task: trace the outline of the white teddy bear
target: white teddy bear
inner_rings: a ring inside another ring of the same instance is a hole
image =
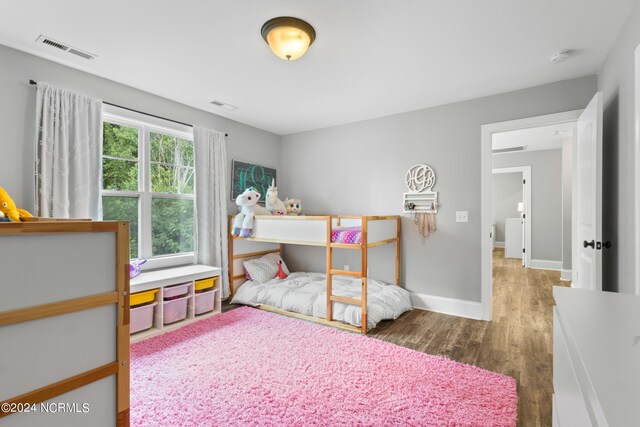
[[[246,189],[243,193],[237,196],[236,203],[241,209],[240,213],[237,214],[233,222],[232,236],[240,236],[244,238],[250,238],[253,226],[253,220],[256,215],[271,215],[271,212],[258,204],[261,194],[257,192],[255,188],[251,187]]]

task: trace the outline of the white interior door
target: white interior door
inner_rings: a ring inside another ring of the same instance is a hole
[[[522,255],[522,267],[528,267],[526,249],[528,245],[526,234],[527,224],[528,218],[526,218],[526,209],[524,209],[520,212],[520,208],[519,211],[521,219],[522,229],[522,248],[523,246]],[[523,208],[525,207],[525,204],[528,199],[527,196],[527,190],[526,175],[523,171],[522,190],[522,198]]]
[[[578,257],[576,265],[577,271],[575,287],[602,291],[602,145],[603,97],[599,91],[591,101],[578,119],[577,160],[577,235],[576,241]]]
[[[637,295],[640,295],[640,45],[637,46],[635,53],[635,140],[635,241],[636,263],[636,278],[635,276],[636,285],[635,289]]]

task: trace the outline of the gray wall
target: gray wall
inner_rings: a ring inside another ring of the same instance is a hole
[[[532,201],[531,224],[531,255],[533,260],[562,261],[562,224],[563,220],[562,209],[562,149],[545,150],[493,155],[493,167],[498,168],[518,166],[531,166],[532,182],[531,189]]]
[[[282,162],[285,166],[282,175],[283,195],[302,198],[306,213],[357,214],[401,214],[401,195],[405,191],[404,176],[407,169],[415,163],[426,162],[434,167],[438,180],[434,188],[439,194],[442,205],[438,214],[438,231],[424,242],[415,231],[410,218],[404,217],[402,223],[402,282],[407,289],[420,293],[480,302],[480,131],[482,124],[504,121],[584,108],[596,91],[596,76],[589,76],[527,89],[345,125],[285,136],[282,140]],[[324,257],[321,251],[305,248],[286,250],[287,260],[296,269],[324,271]],[[392,248],[381,248],[371,254],[371,276],[387,279],[393,274],[381,271],[386,264],[391,270]],[[456,210],[468,210],[469,223],[455,223]],[[306,257],[311,253],[316,254],[314,258]]]
[[[3,161],[0,170],[0,185],[10,193],[19,207],[32,210],[34,205],[33,194],[33,134],[35,103],[35,87],[28,84],[29,80],[44,81],[130,108],[188,123],[228,132],[227,144],[230,175],[232,159],[256,162],[280,169],[280,136],[175,102],[123,85],[0,45],[0,127],[2,134],[0,141],[0,155]],[[238,212],[234,204],[229,202],[229,213]]]
[[[603,251],[603,286],[604,290],[634,293],[635,263],[634,229],[634,204],[636,195],[640,189],[634,189],[634,111],[635,77],[634,52],[640,41],[640,3],[632,11],[623,27],[602,68],[598,80],[598,90],[603,91],[605,108],[604,117],[603,170],[603,239],[613,241],[612,249]]]
[[[280,137],[267,132],[15,50],[0,45],[0,94],[0,127],[4,133],[0,145],[4,162],[0,172],[0,184],[10,192],[21,207],[33,209],[33,112],[35,105],[34,88],[28,85],[28,79],[42,80],[141,111],[228,132],[228,159],[248,160],[279,168],[281,196],[302,197],[305,213],[398,214],[401,208],[401,193],[405,191],[403,180],[406,169],[416,162],[428,162],[435,168],[439,178],[434,190],[439,190],[442,204],[438,218],[439,230],[425,242],[415,232],[410,218],[403,218],[402,281],[408,289],[428,294],[474,301],[480,301],[480,126],[484,124],[583,108],[596,90],[596,76],[590,76],[502,94],[325,129]],[[299,269],[324,271],[324,253],[313,248],[287,248],[288,261]],[[390,245],[371,252],[371,275],[387,280],[393,277],[392,269],[383,268],[394,253]],[[469,210],[469,223],[455,223],[455,210]],[[450,268],[452,259],[457,260],[463,268]],[[355,268],[356,260],[345,258]],[[236,208],[230,203],[229,212]]]
[[[517,209],[518,202],[523,202],[523,185],[522,183],[523,175],[520,171],[516,173],[502,173],[494,174],[492,183],[493,191],[493,201],[492,205],[493,211],[493,219],[496,223],[496,234],[495,238],[496,242],[505,243],[505,219],[510,218],[519,218],[520,215]]]

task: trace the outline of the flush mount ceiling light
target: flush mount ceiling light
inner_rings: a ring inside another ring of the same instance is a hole
[[[275,54],[283,60],[294,60],[299,58],[305,54],[310,45],[314,42],[316,35],[314,28],[306,22],[300,19],[292,17],[276,17],[266,22],[262,27],[261,32],[262,36]]]

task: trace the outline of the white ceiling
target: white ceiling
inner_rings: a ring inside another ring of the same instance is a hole
[[[4,2],[0,19],[0,43],[282,135],[361,120],[597,73],[603,62],[635,0],[449,0],[384,0],[235,0],[108,0],[26,0]],[[270,18],[289,14],[306,20],[316,28],[317,39],[303,58],[288,64],[271,53],[260,34],[261,25]],[[40,33],[99,55],[91,62],[34,42]],[[547,60],[552,53],[569,48],[577,52],[571,61],[554,65]],[[213,98],[240,107],[230,112],[208,104]]]
[[[492,145],[493,150],[525,146],[525,151],[532,151],[556,149],[560,149],[564,140],[568,139],[572,139],[575,131],[576,122],[567,123],[543,126],[493,134]]]

